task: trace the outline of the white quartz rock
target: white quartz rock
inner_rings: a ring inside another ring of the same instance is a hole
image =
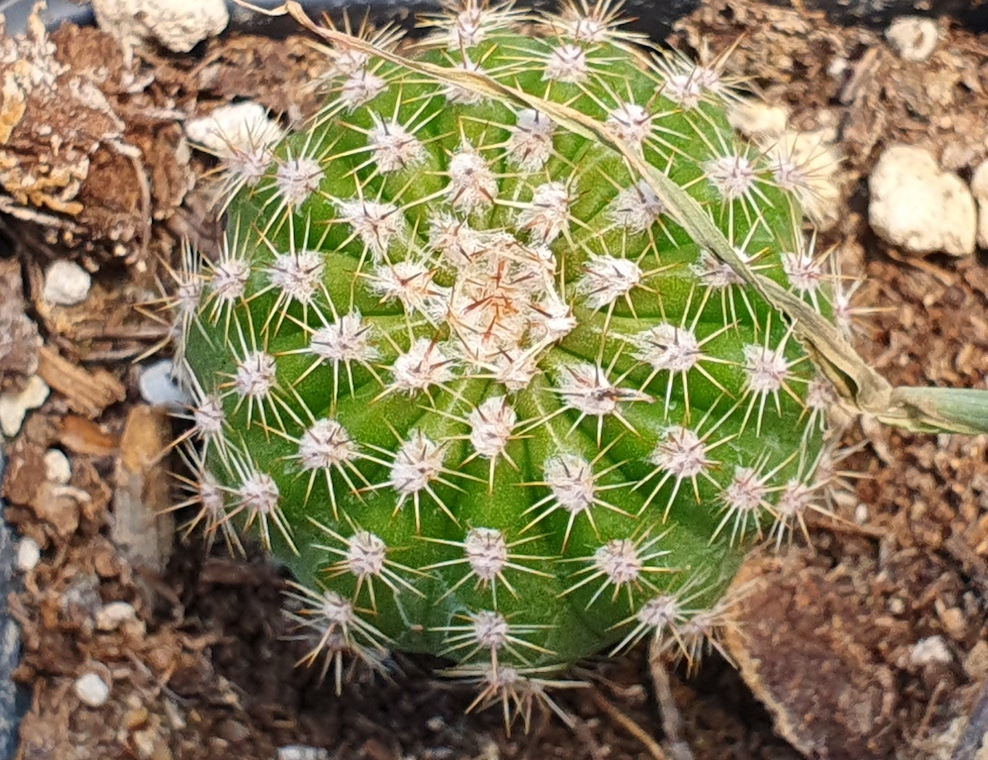
[[[922,254],[942,251],[957,256],[974,253],[977,226],[975,203],[971,192],[961,178],[955,174],[943,171],[930,153],[922,148],[898,144],[884,150],[869,179],[869,222],[876,233],[885,240],[907,252]]]
[[[42,295],[45,301],[55,305],[66,306],[72,306],[83,302],[87,298],[91,285],[91,277],[89,273],[76,263],[64,260],[58,260],[47,268]]]
[[[125,52],[141,41],[153,41],[176,53],[189,52],[200,42],[223,31],[229,22],[229,14],[225,0],[93,0],[92,6],[99,28],[116,38]]]
[[[971,189],[978,206],[978,245],[988,250],[988,159],[977,167],[973,175],[971,183]]]
[[[904,16],[894,20],[887,29],[885,35],[889,43],[903,60],[911,62],[923,62],[930,58],[936,48],[939,41],[939,27],[933,19],[916,16]]]

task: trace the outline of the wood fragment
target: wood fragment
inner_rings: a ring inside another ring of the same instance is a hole
[[[46,345],[40,350],[38,373],[51,388],[64,396],[67,404],[71,410],[91,419],[96,418],[110,405],[124,400],[126,396],[126,388],[115,376],[103,369],[98,369],[92,372],[71,362],[63,357],[52,346]]]
[[[169,510],[171,503],[171,486],[167,469],[161,462],[162,453],[168,447],[171,436],[167,416],[162,412],[144,404],[134,406],[128,415],[115,468],[112,539],[131,563],[162,572],[170,556],[175,530],[174,516]]]

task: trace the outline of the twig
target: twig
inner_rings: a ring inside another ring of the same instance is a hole
[[[988,680],[986,680],[976,703],[973,709],[964,733],[950,760],[974,760],[978,754],[988,729]]]
[[[596,705],[602,709],[611,718],[646,747],[651,756],[656,760],[673,760],[670,756],[655,739],[651,736],[637,723],[606,698],[597,688],[591,692],[591,697]]]
[[[664,732],[673,760],[693,760],[693,755],[688,745],[680,738],[681,720],[672,692],[667,669],[662,657],[662,650],[659,638],[653,637],[650,644],[648,662],[654,689],[660,709]]]

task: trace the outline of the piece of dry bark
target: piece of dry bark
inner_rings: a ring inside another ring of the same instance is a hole
[[[34,374],[38,367],[38,352],[41,342],[37,326],[26,314],[20,263],[15,259],[0,260],[0,391],[20,391],[23,379]]]
[[[745,600],[738,610],[738,626],[728,628],[724,644],[740,668],[747,684],[773,715],[778,733],[807,756],[824,759],[886,757],[897,737],[892,729],[898,692],[892,670],[875,659],[855,637],[857,626],[869,625],[868,616],[857,605],[845,582],[830,579],[823,569],[805,565],[795,550],[788,558],[754,556],[746,562],[734,584],[745,589]]]
[[[164,569],[170,555],[175,531],[174,516],[168,510],[171,505],[171,486],[168,472],[162,457],[170,442],[170,430],[165,413],[146,405],[135,405],[129,413],[120,444],[120,450],[115,469],[112,538],[132,564],[145,566],[160,572]]]
[[[70,409],[90,418],[95,418],[113,403],[121,401],[126,397],[126,388],[117,378],[105,370],[99,369],[91,372],[65,359],[52,346],[46,346],[41,349],[38,373],[52,389],[64,395]]]

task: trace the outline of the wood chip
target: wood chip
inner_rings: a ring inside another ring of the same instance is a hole
[[[110,405],[124,400],[126,396],[126,388],[115,376],[102,369],[98,369],[92,372],[69,361],[58,354],[57,350],[48,345],[40,350],[38,373],[52,389],[62,394],[71,410],[91,419],[97,417]]]
[[[171,504],[171,490],[167,468],[161,459],[170,442],[170,427],[165,414],[146,405],[136,405],[130,410],[121,440],[120,452],[116,463],[113,502],[114,519],[111,534],[113,540],[133,564],[146,566],[161,573],[170,556],[175,529],[174,516],[167,511]]]

